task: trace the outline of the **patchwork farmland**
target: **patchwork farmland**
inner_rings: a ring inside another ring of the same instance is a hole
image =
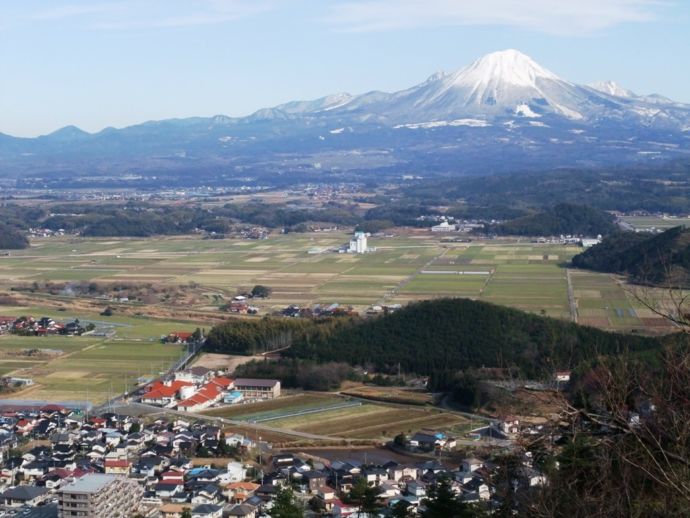
[[[116,333],[110,337],[89,335],[81,336],[54,336],[32,337],[9,335],[0,336],[0,374],[33,379],[33,385],[7,396],[12,399],[57,401],[88,400],[96,404],[135,387],[139,378],[154,377],[161,372],[167,371],[184,352],[184,347],[177,344],[161,344],[160,336],[179,329],[194,329],[194,324],[175,321],[159,321],[131,317],[113,317],[106,325],[116,327]],[[2,315],[50,315],[57,319],[72,320],[74,315],[57,315],[46,308],[2,307]],[[97,315],[79,314],[81,322],[95,321],[105,318]]]
[[[369,240],[376,252],[363,255],[339,254],[331,251],[348,241],[349,235],[342,233],[272,235],[268,240],[212,240],[195,237],[171,237],[147,239],[101,239],[55,238],[35,240],[30,248],[0,259],[0,291],[41,282],[64,283],[87,281],[102,284],[125,283],[169,287],[178,290],[155,302],[128,301],[125,306],[131,312],[144,305],[148,316],[196,319],[211,323],[225,316],[218,308],[237,294],[259,284],[270,286],[274,290],[270,299],[255,301],[262,314],[271,313],[292,304],[303,305],[339,303],[363,312],[372,304],[404,304],[417,300],[439,297],[471,297],[565,319],[579,318],[584,323],[608,329],[658,329],[661,322],[638,307],[619,279],[604,274],[573,272],[569,279],[564,265],[581,249],[576,246],[495,240],[466,243],[445,243],[436,235],[418,234]],[[41,298],[67,305],[77,303],[67,294],[48,295],[40,292]]]

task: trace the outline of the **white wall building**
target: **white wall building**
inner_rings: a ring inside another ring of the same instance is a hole
[[[367,235],[363,232],[355,232],[354,237],[350,242],[349,247],[349,253],[353,253],[362,254],[367,253],[368,249],[367,240]]]
[[[456,231],[456,227],[454,224],[452,225],[447,221],[443,220],[439,225],[432,226],[431,229],[432,232],[452,232]]]

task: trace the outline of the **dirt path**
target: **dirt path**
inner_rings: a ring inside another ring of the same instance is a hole
[[[573,322],[577,323],[578,321],[577,302],[574,295],[574,291],[571,276],[571,269],[566,269],[567,290],[568,294],[568,299],[571,318]]]

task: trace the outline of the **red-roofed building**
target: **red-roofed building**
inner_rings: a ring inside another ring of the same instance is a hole
[[[106,474],[127,475],[130,473],[131,465],[130,461],[123,459],[106,459],[104,467]]]
[[[177,404],[177,410],[193,412],[205,409],[217,402],[222,398],[222,394],[227,386],[231,385],[232,381],[226,378],[215,378],[202,386],[195,394]]]
[[[85,470],[80,468],[73,470],[62,468],[57,468],[50,471],[42,478],[45,484],[48,489],[56,489],[66,483],[80,478],[89,473],[94,473],[94,470]]]
[[[147,404],[152,404],[162,406],[173,406],[177,399],[179,392],[185,387],[194,387],[191,382],[180,380],[175,380],[170,382],[156,382],[149,386],[149,390],[143,395],[142,394],[141,402]]]
[[[185,344],[190,342],[192,340],[193,334],[192,332],[178,332],[180,331],[171,333],[167,337],[166,342],[171,343],[181,343]]]
[[[345,504],[342,500],[338,499],[334,499],[332,502],[332,511],[335,516],[345,517],[353,515],[358,512],[358,507],[352,504]]]
[[[36,419],[21,419],[16,423],[15,428],[17,434],[25,436],[29,434],[33,429],[36,423]]]
[[[49,404],[42,407],[40,408],[41,412],[51,414],[57,412],[66,412],[66,408],[63,406],[55,404]]]
[[[228,498],[230,502],[235,504],[243,502],[253,495],[260,486],[252,482],[236,482],[228,485],[226,488],[225,494]]]
[[[219,376],[219,377],[212,378],[209,382],[211,384],[217,385],[224,390],[231,390],[234,386],[234,380],[230,379],[226,377]]]
[[[107,421],[103,418],[95,416],[90,418],[88,422],[93,426],[96,428],[104,428],[106,425]]]
[[[184,484],[184,473],[176,471],[166,471],[160,475],[160,482],[166,484]]]

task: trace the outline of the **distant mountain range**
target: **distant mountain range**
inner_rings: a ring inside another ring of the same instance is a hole
[[[690,154],[690,107],[658,95],[638,95],[610,81],[584,86],[565,81],[514,49],[489,54],[455,72],[434,74],[421,84],[393,93],[375,91],[359,95],[337,94],[310,101],[297,101],[258,111],[247,117],[233,118],[222,116],[154,121],[120,129],[108,128],[92,135],[72,126],[31,140],[0,134],[0,177],[18,177],[30,182],[32,178],[85,178],[160,177],[192,182],[212,182],[224,178],[266,179],[287,173],[317,178],[367,177],[374,170],[379,178],[407,174],[474,174],[555,167],[583,167],[685,157]]]

